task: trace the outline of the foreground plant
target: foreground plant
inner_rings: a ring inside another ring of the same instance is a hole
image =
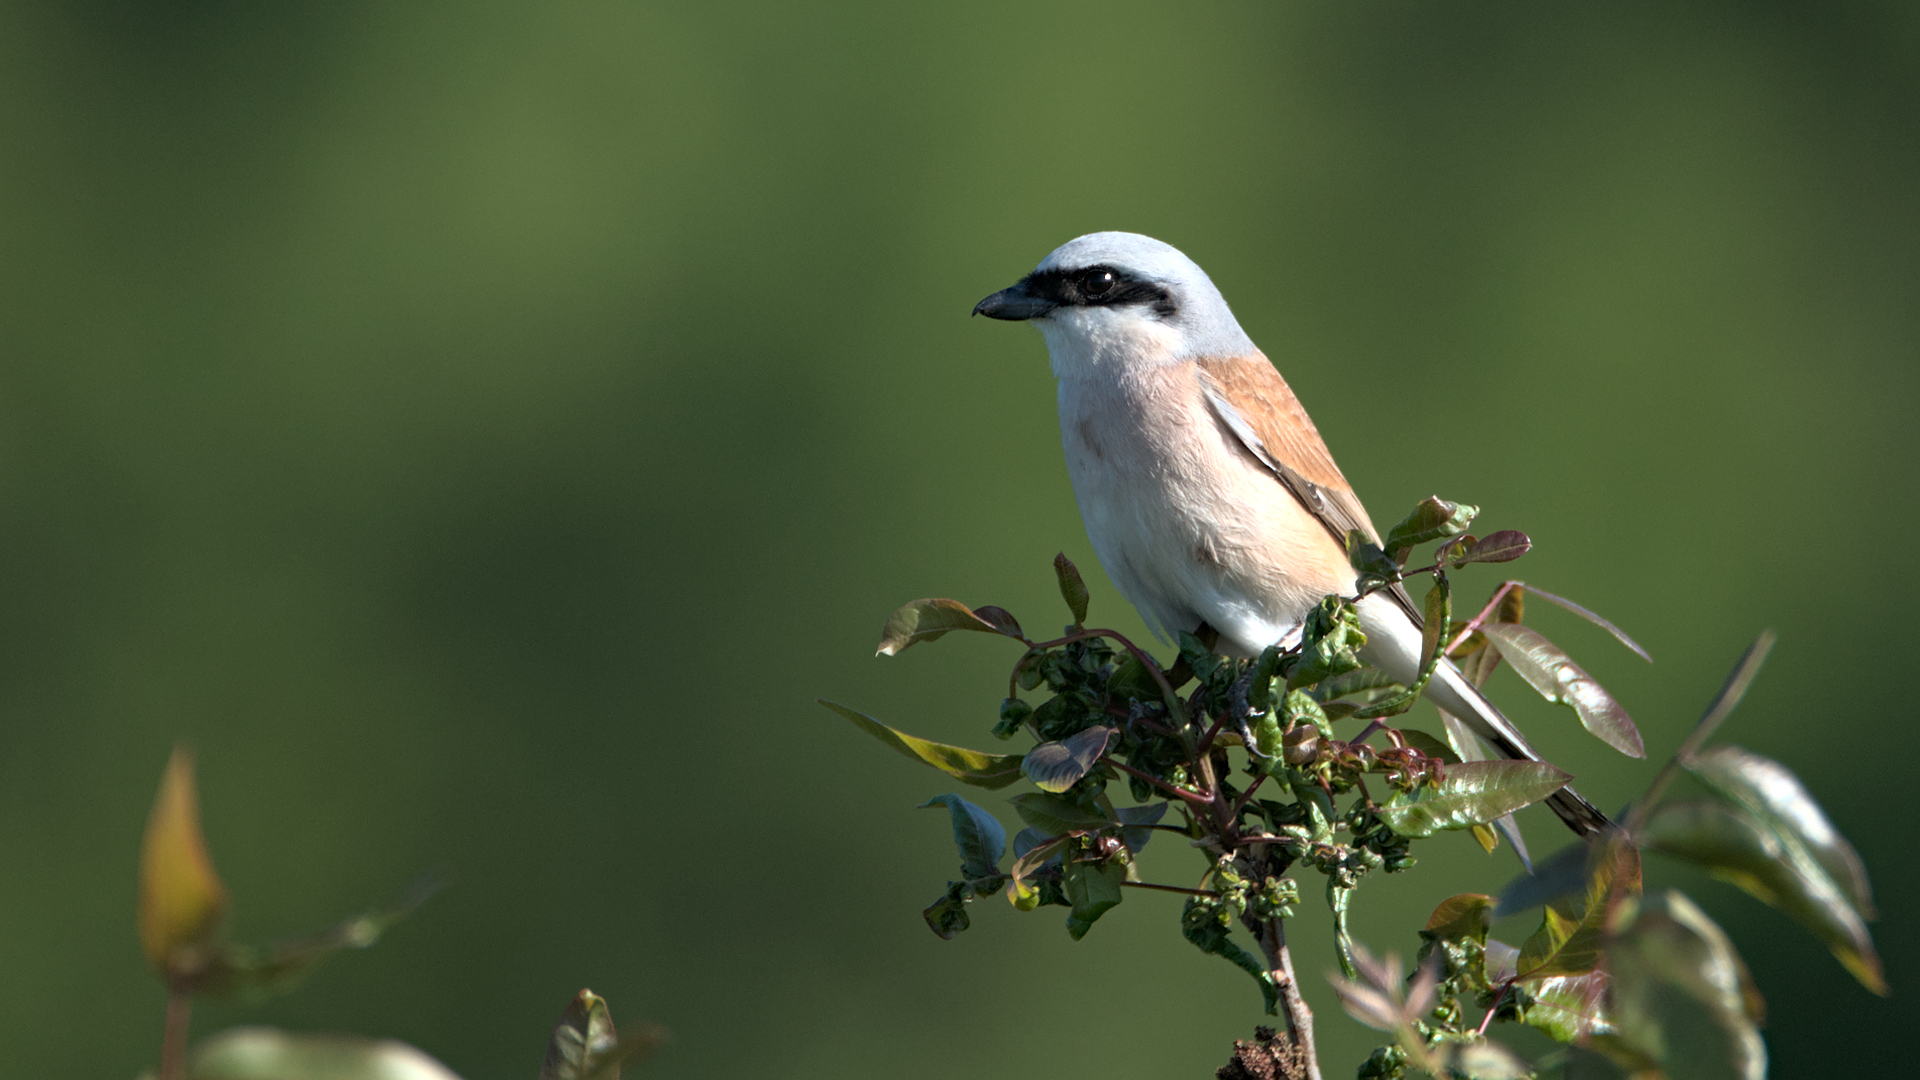
[[[1319,873],[1334,920],[1335,986],[1348,1013],[1395,1037],[1362,1065],[1359,1076],[1535,1076],[1539,1070],[1485,1037],[1493,1022],[1525,1023],[1635,1076],[1765,1075],[1757,1002],[1737,955],[1705,914],[1677,893],[1642,896],[1639,850],[1647,846],[1703,866],[1806,922],[1871,990],[1886,992],[1864,923],[1873,910],[1860,862],[1784,766],[1733,748],[1702,749],[1756,671],[1772,638],[1755,645],[1705,719],[1622,824],[1558,854],[1499,896],[1471,894],[1442,901],[1423,931],[1419,967],[1405,980],[1397,959],[1376,959],[1349,936],[1347,915],[1365,876],[1411,869],[1413,843],[1445,830],[1470,830],[1489,852],[1506,836],[1520,844],[1510,814],[1556,793],[1571,777],[1551,763],[1493,760],[1471,732],[1442,712],[1444,738],[1401,724],[1439,663],[1453,661],[1478,685],[1504,660],[1546,699],[1570,707],[1587,730],[1629,756],[1642,757],[1640,737],[1626,711],[1594,679],[1523,619],[1529,595],[1590,619],[1644,657],[1618,628],[1570,601],[1510,580],[1463,626],[1452,625],[1450,570],[1523,556],[1531,544],[1520,532],[1464,535],[1475,509],[1430,498],[1389,534],[1385,551],[1354,538],[1349,549],[1365,593],[1427,574],[1424,669],[1413,686],[1400,685],[1357,659],[1364,644],[1352,598],[1329,596],[1308,617],[1298,645],[1241,661],[1215,654],[1210,634],[1181,634],[1177,658],[1166,667],[1117,631],[1087,627],[1088,589],[1064,554],[1054,561],[1060,590],[1074,620],[1059,638],[1034,641],[1009,611],[937,598],[910,602],[888,618],[878,652],[888,655],[959,629],[996,634],[1022,643],[993,734],[1005,740],[1025,731],[1037,744],[1023,754],[993,754],[919,739],[839,704],[820,702],[899,752],[973,786],[997,790],[1024,779],[1036,789],[1009,800],[1025,827],[1009,842],[996,816],[953,793],[924,804],[948,810],[962,870],[923,916],[943,939],[969,928],[971,900],[1002,893],[1017,910],[1065,906],[1069,933],[1078,940],[1131,889],[1183,894],[1182,936],[1248,973],[1285,1030],[1261,1029],[1220,1076],[1320,1077],[1311,1013],[1302,997],[1284,925],[1300,901],[1299,870]],[[1147,879],[1141,851],[1159,832],[1178,834],[1204,861],[1188,882]],[[1486,937],[1492,916],[1543,907],[1542,928],[1517,949]],[[1665,788],[1682,771],[1702,780],[1707,801],[1664,803]],[[1107,789],[1123,778],[1133,805],[1117,805]],[[1407,569],[1414,549],[1438,541],[1431,558]],[[1044,688],[1051,695],[1035,706],[1020,695]]]
[[[137,921],[144,950],[168,991],[159,1080],[461,1080],[456,1074],[422,1051],[399,1041],[346,1035],[297,1033],[258,1027],[236,1027],[209,1037],[188,1053],[187,1040],[192,1001],[198,997],[256,999],[289,989],[324,958],[342,949],[367,947],[438,888],[437,879],[422,879],[398,904],[262,950],[236,945],[220,936],[230,899],[215,869],[200,826],[198,793],[191,753],[177,747],[167,765],[147,825],[141,851]],[[638,1063],[665,1042],[665,1030],[648,1024],[624,1039],[616,1032],[605,1000],[581,989],[552,1032],[539,1080],[619,1080],[622,1065]]]

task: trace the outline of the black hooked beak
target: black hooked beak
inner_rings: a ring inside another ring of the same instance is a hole
[[[991,318],[1009,321],[1022,321],[1045,316],[1060,305],[1033,293],[1025,280],[1013,286],[995,293],[980,301],[973,310],[972,315],[985,315]]]

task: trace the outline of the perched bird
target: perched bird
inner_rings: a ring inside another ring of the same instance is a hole
[[[1092,547],[1116,586],[1157,632],[1167,635],[1211,625],[1224,652],[1253,657],[1270,644],[1297,642],[1306,614],[1328,594],[1355,595],[1358,578],[1346,554],[1345,537],[1355,528],[1378,544],[1380,537],[1297,397],[1241,328],[1221,294],[1201,268],[1175,248],[1141,234],[1104,232],[1078,237],[1055,250],[1021,281],[980,301],[973,313],[1034,324],[1045,339],[1058,385],[1059,418],[1068,472]],[[1357,610],[1367,642],[1360,658],[1406,684],[1416,681],[1422,660],[1421,616],[1400,588],[1361,598]],[[1425,693],[1509,759],[1541,760],[1515,726],[1450,663],[1443,662]],[[1576,833],[1592,834],[1608,826],[1607,817],[1568,787],[1546,801]]]

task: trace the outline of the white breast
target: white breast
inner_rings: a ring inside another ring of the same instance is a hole
[[[1155,631],[1168,639],[1205,621],[1223,633],[1223,646],[1246,655],[1296,634],[1305,613],[1327,593],[1352,589],[1350,572],[1328,578],[1326,557],[1294,558],[1290,554],[1332,545],[1323,529],[1272,476],[1236,442],[1208,408],[1195,367],[1189,362],[1061,370],[1056,350],[1061,428],[1068,470],[1090,540],[1109,576]]]

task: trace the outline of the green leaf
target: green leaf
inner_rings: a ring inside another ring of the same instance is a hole
[[[1062,851],[1070,838],[1056,835],[1050,839],[1032,840],[1029,834],[1036,834],[1038,830],[1024,829],[1016,841],[1016,858],[1009,871],[1009,881],[1005,891],[1008,899],[1018,910],[1029,911],[1038,906],[1040,898],[1039,893],[1030,880],[1038,870]]]
[[[213,866],[200,825],[193,757],[183,744],[174,748],[148,818],[140,852],[137,922],[142,945],[150,964],[163,979],[176,980],[184,969],[197,965],[227,912],[228,893]]]
[[[1728,744],[1704,751],[1682,766],[1719,797],[1747,812],[1787,844],[1803,851],[1831,877],[1859,913],[1872,919],[1875,909],[1864,864],[1851,844],[1839,833],[1798,777],[1782,763]]]
[[[1816,934],[1848,971],[1876,994],[1888,994],[1881,965],[1865,923],[1874,908],[1863,864],[1850,844],[1840,835],[1796,776],[1780,763],[1734,746],[1719,746],[1695,756],[1684,766],[1716,796],[1738,811],[1745,831],[1728,823],[1726,817],[1671,817],[1663,841],[1680,847],[1674,853],[1723,859],[1709,867],[1766,902],[1787,912]]]
[[[1700,1080],[1761,1080],[1766,1074],[1766,1051],[1757,1029],[1757,1001],[1744,965],[1721,929],[1684,895],[1671,891],[1646,898],[1608,950],[1614,1016],[1620,1038],[1658,1065],[1665,1075]]]
[[[967,902],[975,895],[968,882],[949,882],[946,892],[931,905],[923,910],[923,917],[930,929],[943,940],[950,940],[958,933],[970,928],[970,917],[966,909]]]
[[[1449,1069],[1450,1075],[1461,1080],[1531,1080],[1536,1075],[1526,1061],[1504,1046],[1490,1040],[1456,1045]]]
[[[1132,853],[1138,854],[1151,839],[1153,831],[1149,826],[1156,824],[1165,816],[1170,803],[1164,802],[1116,808],[1116,816],[1125,827],[1121,833],[1122,842]]]
[[[1584,891],[1576,896],[1564,896],[1546,903],[1541,929],[1524,942],[1515,966],[1522,981],[1556,976],[1583,975],[1595,969],[1600,959],[1611,911],[1640,892],[1640,856],[1632,844],[1605,837],[1595,842],[1588,860],[1588,874]]]
[[[1490,925],[1495,899],[1489,895],[1467,893],[1450,897],[1437,906],[1421,932],[1422,938],[1429,940],[1471,940],[1484,944]]]
[[[1288,672],[1287,685],[1289,690],[1319,683],[1324,680],[1357,670],[1363,666],[1356,653],[1366,645],[1366,637],[1360,628],[1357,610],[1352,603],[1335,596],[1328,596],[1309,612],[1304,622],[1301,649]]]
[[[1527,535],[1516,530],[1501,530],[1479,539],[1465,538],[1472,541],[1452,551],[1439,560],[1454,568],[1458,568],[1475,563],[1495,563],[1512,561],[1526,554],[1531,548],[1531,540]]]
[[[938,805],[946,807],[950,812],[954,840],[962,861],[962,871],[969,880],[999,876],[998,862],[1005,850],[1005,830],[993,815],[955,794],[944,794],[935,797],[918,808],[928,808]]]
[[[1115,861],[1106,863],[1072,862],[1064,867],[1063,891],[1072,907],[1067,923],[1070,935],[1076,940],[1083,938],[1092,925],[1107,911],[1121,903],[1123,896],[1122,884],[1126,877],[1126,866]]]
[[[1120,700],[1148,703],[1160,701],[1163,695],[1154,677],[1140,661],[1129,653],[1117,660],[1106,686],[1108,694]]]
[[[963,782],[988,789],[1004,788],[1021,777],[1022,755],[995,755],[922,739],[909,735],[851,709],[823,699],[815,699],[822,705],[842,716],[859,728],[909,758],[934,767]]]
[[[1025,776],[1044,791],[1058,793],[1069,789],[1089,772],[1104,752],[1116,729],[1105,725],[1097,725],[1086,729],[1062,741],[1042,743],[1026,754],[1021,767]]]
[[[1049,794],[1027,793],[1009,799],[1023,821],[1045,835],[1056,836],[1073,832],[1092,831],[1114,826],[1117,821]]]
[[[1512,623],[1485,623],[1479,630],[1497,644],[1501,653],[1521,676],[1548,701],[1574,708],[1586,729],[1629,757],[1645,758],[1641,736],[1627,712],[1600,684],[1581,669],[1565,653],[1532,628]]]
[[[342,950],[370,948],[392,926],[406,917],[443,885],[438,875],[428,875],[413,883],[401,897],[390,906],[350,918],[318,932],[282,941],[261,950],[233,943],[205,949],[192,969],[178,973],[182,982],[197,996],[254,1001],[291,989],[305,975],[325,959]]]
[[[1074,563],[1063,552],[1056,555],[1053,564],[1057,576],[1060,592],[1074,618],[1074,625],[1084,625],[1087,615],[1090,593]]]
[[[1571,776],[1548,762],[1498,761],[1467,762],[1447,767],[1442,782],[1421,788],[1411,799],[1398,791],[1388,805],[1378,808],[1378,815],[1394,832],[1407,837],[1430,837],[1435,831],[1461,829],[1488,822],[1545,798],[1565,785]]]
[[[1648,662],[1653,662],[1650,654],[1616,625],[1598,614],[1571,600],[1519,582],[1514,582],[1514,593],[1522,590],[1556,605],[1603,629],[1626,647]],[[1509,618],[1503,613],[1500,621],[1519,622],[1519,617]]]
[[[1603,969],[1576,976],[1555,976],[1529,981],[1524,989],[1533,1000],[1525,1009],[1524,1022],[1562,1043],[1583,1042],[1595,1035],[1611,1033],[1613,1029],[1605,1008],[1605,993],[1608,977]]]
[[[540,1074],[540,1080],[619,1080],[622,1065],[636,1063],[664,1043],[664,1030],[650,1025],[641,1034],[621,1038],[615,1028],[605,999],[583,988],[570,1003],[552,1032]],[[379,1077],[384,1080],[384,1074],[374,1073],[367,1080]]]
[[[1888,992],[1876,953],[1862,917],[1830,875],[1789,850],[1778,835],[1740,809],[1710,802],[1667,804],[1654,811],[1637,837],[1648,848],[1689,860],[1793,917],[1828,945],[1838,959],[1870,989],[1883,995]]]
[[[420,1050],[399,1041],[342,1035],[320,1035],[286,1032],[264,1027],[239,1027],[220,1032],[198,1043],[187,1068],[188,1080],[461,1080],[450,1069]]]
[[[1590,876],[1590,867],[1596,848],[1582,841],[1564,847],[1545,860],[1509,882],[1500,894],[1495,913],[1496,918],[1509,916],[1579,892],[1585,888]]]
[[[1018,639],[1021,635],[1018,627],[1002,609],[982,609],[979,613],[957,601],[941,598],[925,598],[906,603],[890,615],[885,624],[877,653],[883,655],[894,655],[917,642],[934,640],[951,631],[964,630],[1001,634]]]
[[[1461,763],[1460,757],[1450,746],[1426,732],[1417,729],[1403,728],[1398,730],[1402,738],[1408,746],[1430,757],[1438,758],[1449,765]]]
[[[1408,516],[1389,531],[1383,547],[1397,559],[1402,557],[1399,553],[1433,540],[1449,537],[1464,532],[1478,512],[1476,507],[1452,502],[1433,496],[1422,501]]]
[[[1346,543],[1349,564],[1357,574],[1357,587],[1363,594],[1402,580],[1402,567],[1400,562],[1374,543],[1361,530],[1353,529],[1347,532]]]
[[[1254,978],[1261,988],[1267,1015],[1277,1015],[1279,995],[1271,974],[1261,960],[1234,942],[1230,935],[1228,923],[1230,914],[1199,896],[1188,900],[1182,912],[1182,931],[1187,940],[1205,953],[1222,957]]]
[[[1322,702],[1330,702],[1349,695],[1366,694],[1365,700],[1370,702],[1380,696],[1379,691],[1385,691],[1389,694],[1400,691],[1405,687],[1391,676],[1377,668],[1365,666],[1343,675],[1323,680],[1314,688],[1313,697]]]

